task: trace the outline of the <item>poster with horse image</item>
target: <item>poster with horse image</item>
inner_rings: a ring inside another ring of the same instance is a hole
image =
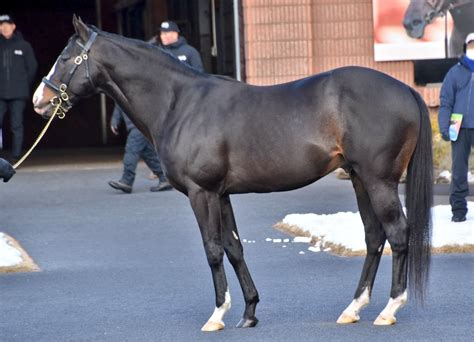
[[[470,32],[474,32],[474,0],[373,0],[374,48],[375,61],[417,60],[452,58],[459,57],[463,52],[464,39]]]

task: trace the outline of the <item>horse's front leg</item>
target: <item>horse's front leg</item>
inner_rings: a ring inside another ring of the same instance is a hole
[[[222,224],[224,247],[227,256],[235,271],[242,289],[245,301],[245,309],[243,317],[237,325],[238,328],[242,328],[253,327],[257,325],[258,320],[255,316],[256,305],[259,301],[259,296],[244,259],[243,249],[237,229],[232,207],[229,196],[226,195],[221,198]]]
[[[200,189],[189,192],[188,196],[199,226],[207,258],[212,273],[215,291],[216,301],[216,307],[213,314],[202,328],[201,331],[215,331],[223,329],[225,325],[222,319],[231,306],[231,300],[229,292],[223,264],[223,258],[224,252],[222,236],[221,211],[220,199],[218,194]]]

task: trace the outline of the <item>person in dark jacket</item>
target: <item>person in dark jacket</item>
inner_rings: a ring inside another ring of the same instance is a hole
[[[195,68],[200,71],[203,71],[203,64],[199,52],[193,47],[187,43],[186,39],[179,34],[180,32],[179,28],[177,24],[171,21],[163,21],[160,26],[160,36],[161,46],[166,50],[172,54],[181,61]]]
[[[444,79],[440,95],[440,107],[438,121],[440,130],[443,140],[447,141],[454,140],[450,138],[451,113],[455,113],[462,114],[462,121],[458,136],[455,141],[451,141],[452,157],[452,177],[450,193],[450,202],[452,210],[452,222],[462,222],[466,220],[467,208],[466,198],[469,194],[468,173],[468,165],[471,149],[474,144],[474,33],[470,33],[465,40],[464,53],[459,62],[450,69]]]
[[[0,17],[0,120],[0,132],[2,128],[4,116],[8,109],[10,113],[12,137],[12,160],[15,161],[19,159],[21,153],[23,142],[23,113],[27,100],[30,96],[30,87],[33,82],[35,74],[37,70],[37,62],[31,45],[23,39],[20,33],[15,32],[16,26],[12,17],[7,14],[1,14]]]
[[[15,171],[13,167],[9,162],[2,158],[0,158],[0,179],[3,179],[3,182],[7,182],[12,178],[15,173]]]
[[[118,105],[115,105],[111,121],[111,129],[114,134],[118,136],[118,130],[121,123],[124,122],[128,133],[123,161],[124,166],[122,176],[119,181],[109,181],[109,185],[113,188],[120,190],[126,193],[131,193],[136,173],[136,168],[141,157],[159,180],[159,185],[150,188],[151,192],[170,190],[172,187],[167,180],[162,170],[161,165],[156,150],[140,131],[136,127]]]

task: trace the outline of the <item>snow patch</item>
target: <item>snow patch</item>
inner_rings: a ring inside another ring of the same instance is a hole
[[[9,267],[14,266],[20,264],[23,260],[21,256],[21,252],[9,244],[6,236],[4,233],[0,233],[0,267]]]
[[[359,213],[347,212],[340,212],[335,214],[327,214],[318,215],[313,213],[305,214],[289,214],[283,219],[283,223],[290,225],[297,226],[306,232],[310,233],[311,237],[305,237],[299,236],[294,238],[292,242],[301,242],[310,243],[313,237],[320,239],[311,251],[317,252],[319,248],[327,252],[331,248],[324,248],[326,243],[330,243],[342,246],[353,251],[366,251],[364,228]],[[449,245],[457,245],[474,244],[474,231],[473,227],[474,217],[474,202],[468,202],[468,210],[467,221],[458,223],[451,222],[452,213],[450,205],[441,205],[433,207],[433,220],[432,243],[432,247],[441,247]]]

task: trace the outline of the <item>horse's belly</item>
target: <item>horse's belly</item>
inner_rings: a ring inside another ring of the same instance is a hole
[[[247,168],[244,164],[237,168],[232,168],[226,180],[226,192],[233,193],[258,192],[258,193],[293,190],[310,184],[321,178],[341,165],[342,161],[335,153],[332,157],[330,154],[323,156],[316,156],[316,158],[295,158],[295,156],[288,156],[279,160],[278,163],[273,162],[247,163]]]

